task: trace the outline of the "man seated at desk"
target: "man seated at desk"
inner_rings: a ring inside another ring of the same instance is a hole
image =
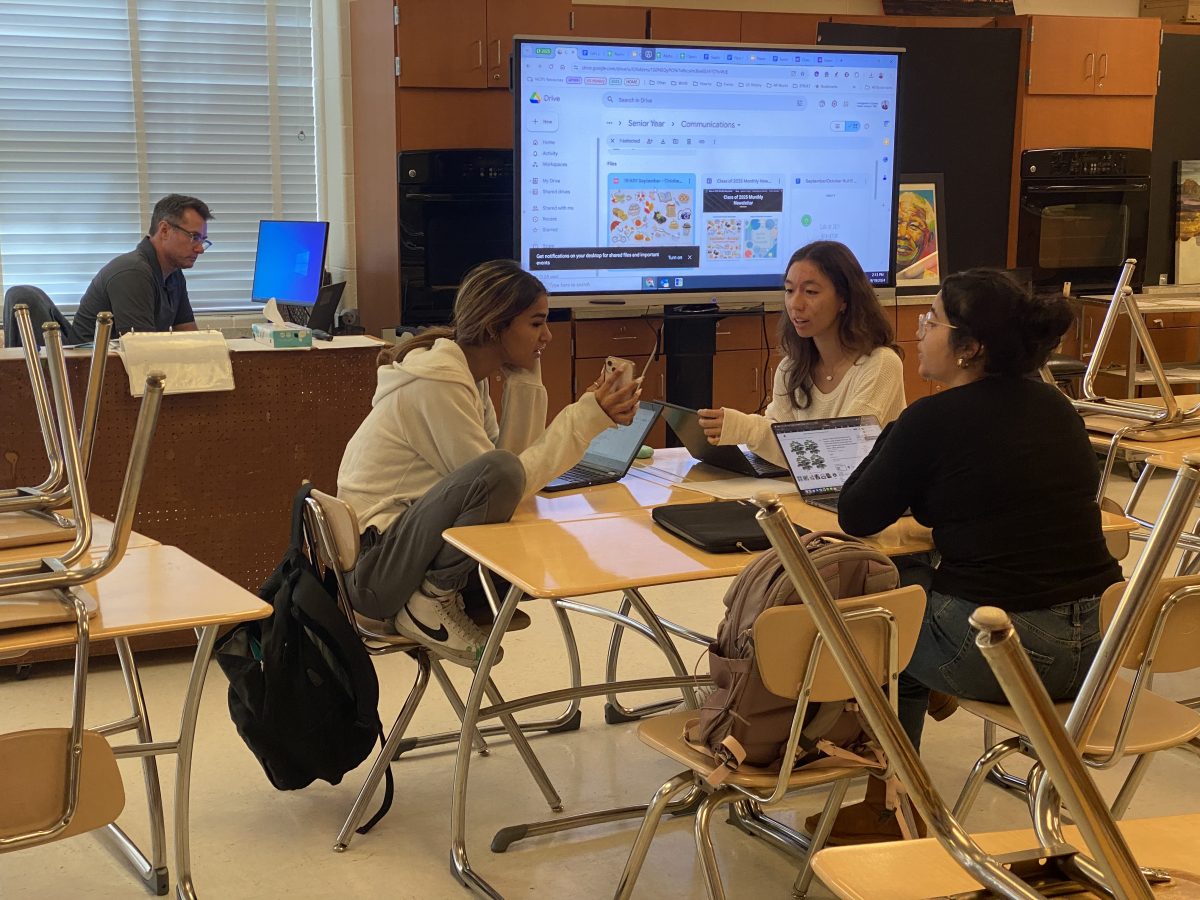
[[[212,245],[207,236],[207,222],[213,217],[208,206],[197,198],[171,193],[157,202],[153,210],[148,234],[135,249],[108,262],[92,280],[81,300],[73,322],[75,341],[84,342],[94,339],[97,315],[108,310],[113,314],[115,334],[138,331],[196,330],[195,318],[189,301],[183,269],[191,268],[198,257]]]

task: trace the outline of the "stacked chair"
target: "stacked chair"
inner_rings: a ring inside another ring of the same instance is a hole
[[[68,727],[33,729],[0,736],[0,852],[22,849],[106,826],[157,893],[165,893],[165,843],[161,794],[153,756],[142,759],[150,807],[154,859],[146,859],[114,823],[124,804],[123,787],[109,735],[135,729],[148,736],[142,691],[127,643],[118,639],[118,650],[134,710],[131,718],[89,731],[85,725],[90,616],[98,609],[88,585],[114,568],[125,554],[162,397],[163,379],[158,375],[149,376],[134,435],[110,545],[98,560],[90,553],[91,517],[85,478],[96,421],[110,319],[101,322],[89,383],[82,430],[77,427],[69,391],[60,327],[52,322],[43,326],[51,392],[47,395],[36,341],[32,340],[28,311],[21,305],[14,311],[23,340],[51,472],[41,486],[7,491],[0,501],[0,514],[23,513],[32,522],[68,504],[72,511],[73,543],[61,554],[38,555],[36,546],[27,548],[29,554],[0,564],[0,630],[68,622],[76,628],[71,717]]]

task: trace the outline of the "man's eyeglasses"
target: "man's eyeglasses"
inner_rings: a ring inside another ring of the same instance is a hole
[[[165,220],[170,226],[186,235],[191,239],[192,243],[201,245],[204,250],[209,249],[212,245],[212,241],[209,240],[202,234],[190,231],[175,223]]]
[[[928,326],[939,326],[957,330],[958,326],[945,322],[940,321],[934,318],[934,314],[932,308],[918,316],[916,333],[918,339],[922,339],[925,335]]]

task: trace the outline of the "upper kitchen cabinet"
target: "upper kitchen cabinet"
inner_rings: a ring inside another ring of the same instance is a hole
[[[574,37],[587,38],[618,38],[644,39],[646,33],[647,7],[575,5],[570,9],[567,34]]]
[[[826,20],[828,16],[789,13],[743,12],[741,16],[741,42],[765,45],[816,45],[818,22]]]
[[[648,37],[658,40],[668,40],[714,42],[738,42],[741,34],[741,13],[733,11],[667,8],[650,8]]]
[[[1026,90],[1028,94],[1106,95],[1111,96],[1154,96],[1157,85],[1161,20],[1154,18],[1095,18],[1064,16],[1032,16],[1029,29],[1029,61]]]
[[[567,0],[456,0],[452,5],[436,0],[400,0],[396,7],[397,82],[400,87],[478,88],[490,87],[509,88],[509,59],[514,34],[561,34],[569,30],[570,6]]]

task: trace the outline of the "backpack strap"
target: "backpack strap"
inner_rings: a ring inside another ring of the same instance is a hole
[[[394,782],[390,762],[385,770],[385,793],[379,808],[370,819],[356,830],[357,834],[364,835],[370,831],[389,811],[393,801],[394,791]],[[382,752],[386,745],[386,740],[381,724],[378,732]]]

